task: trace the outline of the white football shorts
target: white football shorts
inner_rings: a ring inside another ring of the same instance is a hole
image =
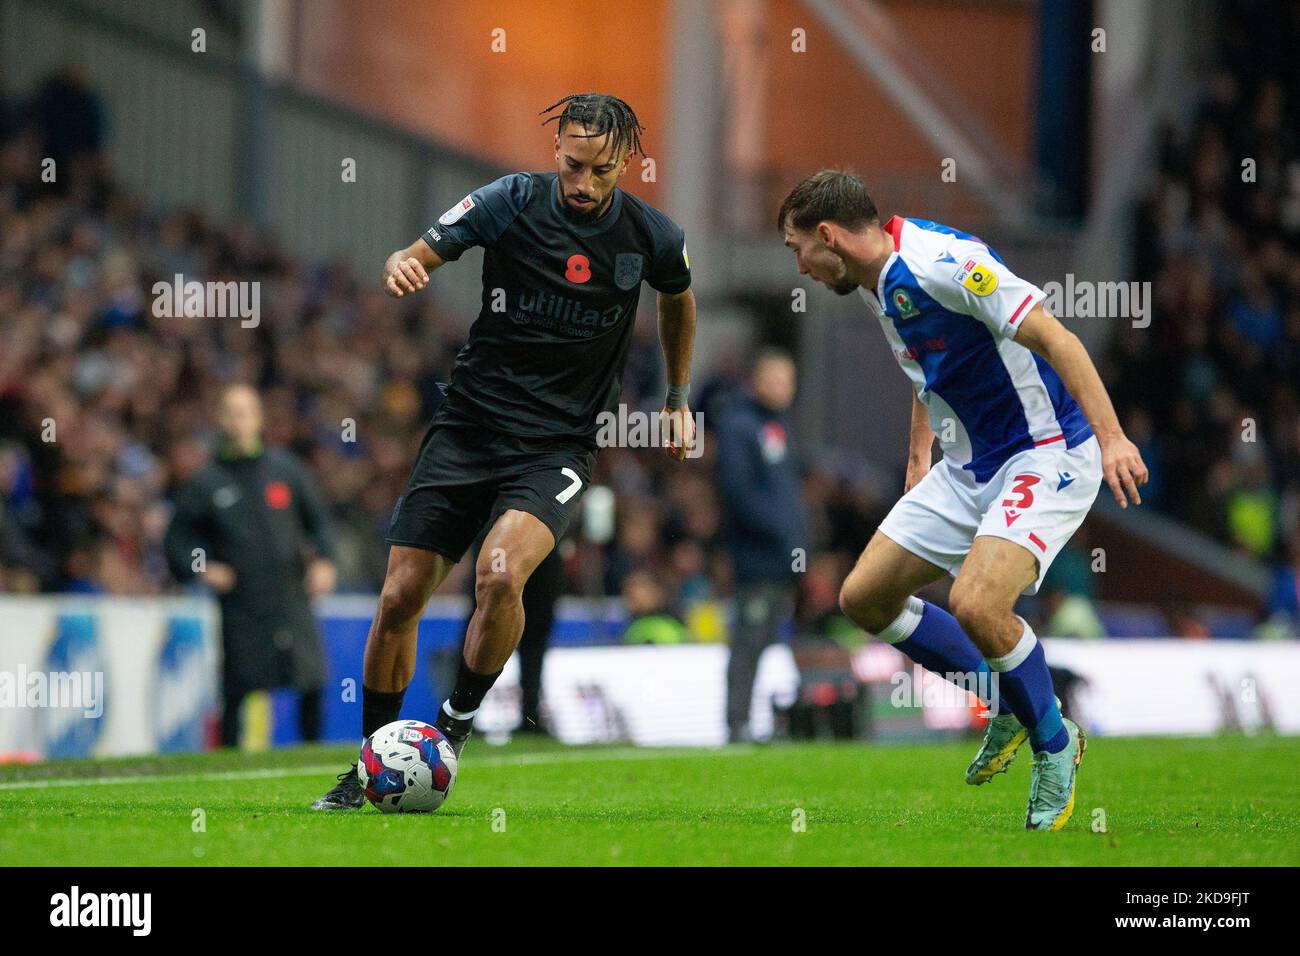
[[[978,484],[970,473],[941,459],[914,488],[897,501],[878,530],[903,548],[956,576],[976,536],[990,535],[1016,542],[1036,557],[1039,576],[1023,593],[1035,594],[1053,560],[1088,514],[1102,483],[1101,454],[1095,436],[1070,449],[1062,442],[1031,449],[1012,456],[987,483]]]

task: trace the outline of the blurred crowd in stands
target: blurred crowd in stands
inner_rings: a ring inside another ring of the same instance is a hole
[[[1157,508],[1276,569],[1271,609],[1297,618],[1297,569],[1300,565],[1300,140],[1300,72],[1295,69],[1295,51],[1300,48],[1300,7],[1292,3],[1224,4],[1216,61],[1189,121],[1166,126],[1151,188],[1138,213],[1135,273],[1153,286],[1154,312],[1149,329],[1120,328],[1102,369],[1123,422],[1151,470],[1151,483],[1142,496]]]
[[[374,593],[383,579],[386,522],[410,471],[439,381],[446,381],[468,324],[440,309],[435,290],[398,304],[342,263],[306,263],[247,224],[218,225],[193,210],[161,210],[116,186],[104,160],[105,112],[83,75],[73,66],[48,80],[28,102],[0,102],[0,592],[53,591],[149,595],[173,589],[161,548],[173,490],[201,467],[210,451],[216,391],[229,380],[253,383],[265,400],[268,443],[290,447],[313,468],[339,527],[339,589]],[[1291,20],[1289,41],[1280,26],[1260,43],[1244,27],[1224,32],[1224,59],[1191,126],[1170,127],[1150,194],[1139,214],[1136,277],[1153,281],[1156,311],[1148,329],[1122,328],[1100,364],[1126,427],[1151,469],[1150,504],[1277,569],[1270,609],[1296,618],[1300,556],[1300,165],[1295,148],[1300,88],[1288,58],[1300,42]],[[679,611],[690,599],[726,597],[735,589],[734,567],[720,541],[721,504],[707,441],[705,458],[683,466],[650,449],[605,449],[594,482],[614,491],[614,519],[607,539],[577,521],[562,549],[570,594],[623,595],[637,617]],[[796,611],[802,629],[835,629],[838,586],[895,496],[812,468],[803,480],[810,541]],[[149,290],[179,273],[190,279],[260,281],[262,316],[255,329],[237,320],[157,317]],[[663,394],[662,362],[651,304],[643,304],[625,380],[625,401],[634,409],[657,411]],[[696,380],[692,404],[714,422],[744,386],[744,361],[733,355]],[[1065,586],[1066,609],[1092,633],[1100,627],[1080,604],[1086,588]],[[1252,158],[1254,181],[1243,181],[1241,160]],[[55,181],[42,181],[45,158],[54,160]]]
[[[252,383],[265,399],[267,443],[289,447],[311,465],[339,526],[339,589],[374,593],[382,581],[387,554],[383,538],[392,508],[409,474],[440,381],[446,381],[468,326],[440,309],[435,291],[398,304],[341,263],[304,263],[260,231],[241,224],[221,227],[192,210],[158,210],[114,185],[100,150],[106,120],[97,98],[74,67],[51,79],[28,105],[6,107],[0,158],[0,303],[5,347],[0,352],[0,592],[52,591],[149,595],[173,589],[161,548],[173,491],[205,463],[213,442],[213,412],[219,387],[230,380]],[[733,585],[732,569],[719,541],[720,509],[707,442],[704,458],[683,465],[652,449],[605,449],[594,481],[613,490],[617,507],[610,535],[588,535],[576,526],[563,550],[572,594],[625,594],[639,607],[677,610],[685,600],[725,596]],[[836,611],[838,584],[878,521],[884,503],[832,476],[813,473],[806,482],[814,532],[805,591],[810,619]],[[258,281],[262,314],[256,328],[245,328],[238,319],[155,316],[151,288],[178,274],[202,281]],[[633,408],[657,413],[663,394],[662,362],[651,301],[640,318],[625,378],[625,401]],[[732,361],[696,383],[694,405],[710,420],[743,385],[744,363]],[[55,182],[41,182],[42,158],[54,158]]]

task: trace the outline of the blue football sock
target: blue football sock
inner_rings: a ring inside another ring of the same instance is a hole
[[[975,692],[987,707],[991,703],[986,692],[992,685],[989,667],[975,646],[952,615],[935,605],[913,596],[909,598],[898,618],[876,636],[896,647],[914,661],[937,675]],[[996,716],[996,710],[990,706],[990,716]],[[974,687],[968,682],[974,677]]]
[[[1033,750],[1055,753],[1065,748],[1069,740],[1055,697],[1051,678],[1042,647],[1031,628],[1024,621],[1024,630],[1021,638],[1010,654],[988,661],[991,670],[997,674],[999,696],[1027,729]]]

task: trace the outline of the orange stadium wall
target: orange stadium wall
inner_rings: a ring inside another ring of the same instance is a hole
[[[672,147],[672,3],[667,0],[611,3],[594,0],[508,0],[490,3],[415,3],[404,0],[313,0],[299,4],[292,72],[302,86],[509,168],[550,168],[550,137],[535,126],[539,110],[568,92],[596,89],[618,93],[634,106],[647,129],[647,148],[663,170]],[[873,181],[894,184],[896,194],[913,182],[921,185],[908,193],[882,197],[882,206],[916,209],[934,200],[942,156],[896,111],[885,95],[801,0],[767,0],[739,6],[760,21],[765,66],[762,153],[746,165],[766,171],[768,205],[799,175],[824,165],[852,165]],[[1030,167],[1037,14],[1031,2],[959,3],[942,0],[896,0],[883,5],[928,75],[951,93],[940,106],[977,114],[1023,173]],[[636,183],[635,190],[651,202],[666,204],[661,183]],[[806,30],[807,52],[791,51],[791,30]],[[970,201],[944,195],[946,209],[974,209]],[[494,30],[504,29],[505,52],[493,52]],[[714,0],[715,21],[737,7]],[[719,62],[727,52],[719,39]]]
[[[561,4],[531,0],[485,3],[413,3],[400,0],[313,0],[304,7],[295,74],[304,86],[510,169],[551,169],[554,164],[550,130],[543,130],[539,111],[569,93],[594,90],[616,93],[630,103],[647,129],[645,147],[661,166],[669,144],[666,70],[669,7],[667,3],[615,3],[573,0]],[[633,190],[652,203],[660,202],[659,183],[637,183]],[[504,29],[505,52],[493,52],[494,29]]]
[[[942,156],[894,107],[876,81],[862,70],[833,34],[798,0],[772,0],[768,34],[768,55],[781,80],[769,86],[767,158],[778,179],[791,180],[801,171],[828,165],[853,165],[867,180],[939,182]],[[939,106],[952,112],[972,111],[1018,164],[1017,174],[1027,172],[1031,161],[1037,17],[1033,4],[1009,2],[976,4],[936,1],[897,0],[881,4],[927,73],[950,93]],[[807,53],[791,53],[791,29],[807,29]],[[920,197],[898,196],[892,206],[919,201]]]

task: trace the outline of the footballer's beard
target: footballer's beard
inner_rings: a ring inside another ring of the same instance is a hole
[[[612,190],[604,201],[590,203],[580,207],[576,207],[569,202],[569,196],[565,195],[561,205],[564,215],[569,221],[580,224],[588,224],[595,221],[606,212],[613,197]]]
[[[838,295],[843,296],[849,295],[856,291],[859,287],[859,283],[847,278],[847,267],[838,278],[825,283],[829,289]]]

